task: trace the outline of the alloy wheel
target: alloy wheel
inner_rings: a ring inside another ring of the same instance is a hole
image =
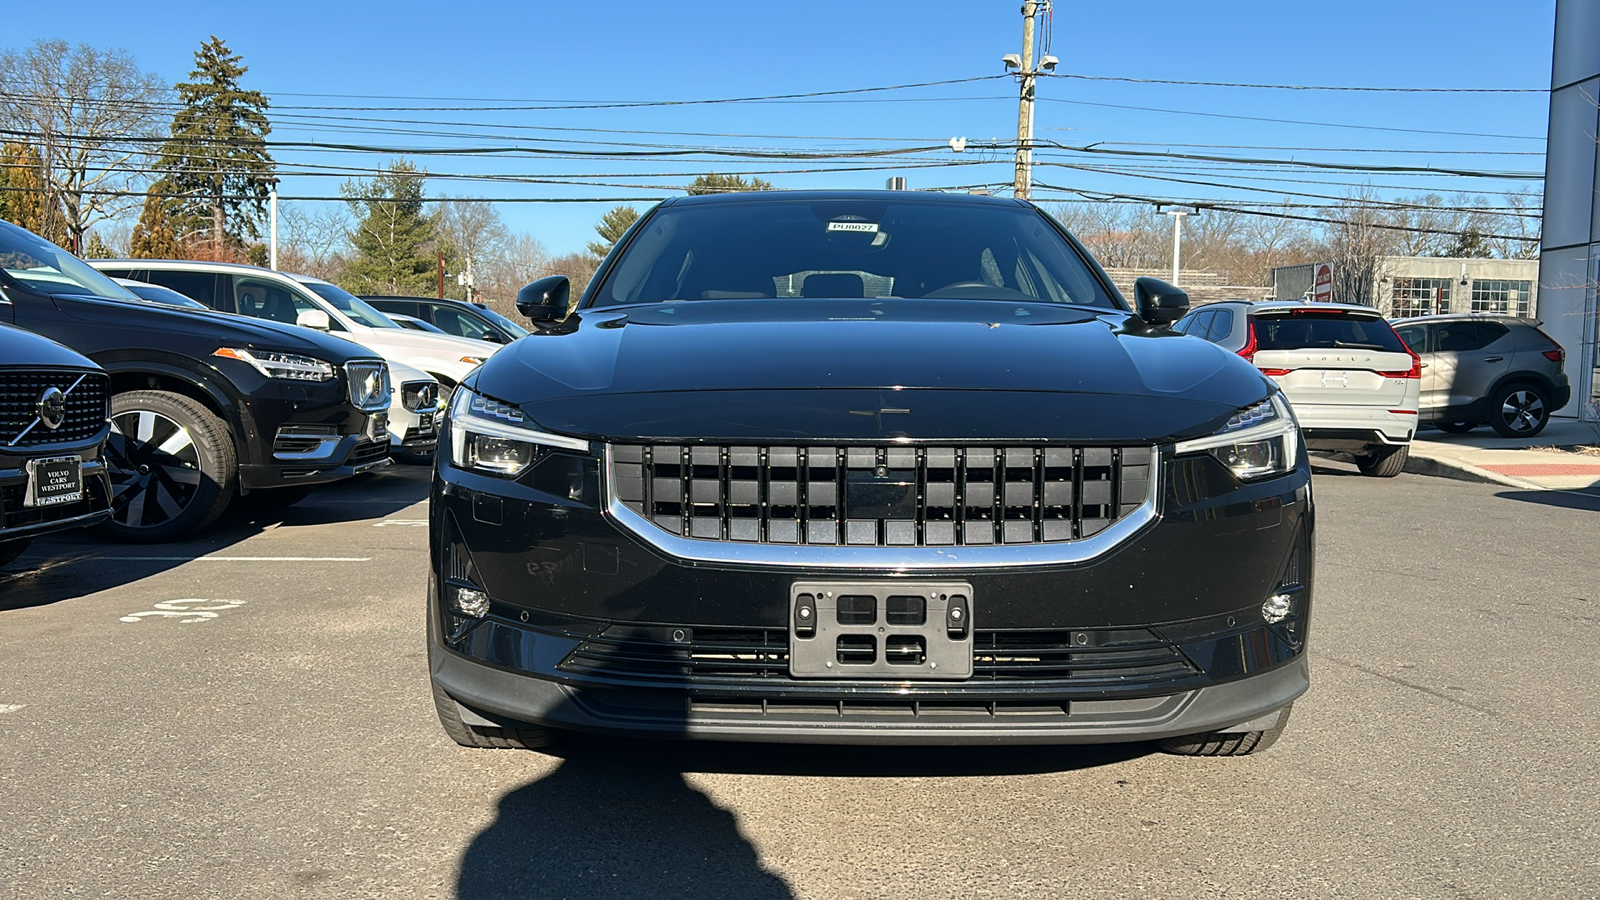
[[[106,455],[113,487],[113,521],[130,528],[147,528],[161,525],[179,516],[195,498],[202,481],[199,453],[189,429],[164,415],[150,410],[136,409],[112,416]]]
[[[1516,389],[1507,394],[1502,403],[1500,413],[1508,428],[1513,432],[1519,434],[1533,432],[1542,427],[1546,413],[1544,402],[1537,393],[1524,389]]]

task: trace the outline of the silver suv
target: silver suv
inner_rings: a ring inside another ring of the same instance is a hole
[[[1566,352],[1551,338],[1538,329],[1538,321],[1493,314],[1459,313],[1396,320],[1395,330],[1422,359],[1420,420],[1452,433],[1463,433],[1485,422],[1504,437],[1533,437],[1544,429],[1551,413],[1570,400],[1570,386],[1563,367]]]

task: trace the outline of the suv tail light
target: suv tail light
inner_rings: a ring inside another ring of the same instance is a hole
[[[1402,339],[1402,344],[1411,358],[1411,368],[1406,371],[1380,371],[1378,374],[1385,378],[1412,379],[1421,379],[1421,363],[1419,355],[1404,344]]]
[[[1543,351],[1542,354],[1548,359],[1557,363],[1563,363],[1565,358],[1565,352],[1562,347],[1541,329],[1535,328],[1534,330],[1552,345],[1551,349]]]
[[[1253,318],[1247,322],[1247,342],[1238,352],[1239,355],[1248,361],[1253,361],[1254,356],[1258,348],[1258,344],[1254,322]]]

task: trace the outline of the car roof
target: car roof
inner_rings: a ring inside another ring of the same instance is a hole
[[[410,295],[386,295],[362,294],[357,296],[364,300],[370,301],[375,300],[399,300],[421,302],[451,304],[461,306],[469,306],[475,308],[483,308],[466,301],[450,298],[426,297]]]
[[[728,192],[669,198],[661,202],[661,206],[784,202],[788,201],[851,200],[893,201],[898,203],[965,204],[980,206],[1032,206],[1028,202],[1012,198],[986,195],[932,191],[852,190],[827,190],[805,191],[772,190],[762,191]]]
[[[1432,322],[1478,320],[1491,320],[1511,324],[1521,324],[1535,327],[1541,323],[1533,317],[1521,317],[1502,313],[1480,312],[1452,312],[1390,319],[1392,323],[1397,325],[1414,322]]]
[[[97,268],[103,265],[133,268],[153,268],[157,269],[176,268],[188,268],[215,271],[237,271],[273,275],[287,275],[287,274],[263,267],[239,263],[187,260],[155,259],[92,259],[84,261]]]
[[[1308,302],[1272,300],[1264,301],[1247,302],[1250,313],[1284,310],[1302,310],[1353,313],[1361,313],[1381,318],[1382,313],[1374,307],[1359,304],[1327,302]]]

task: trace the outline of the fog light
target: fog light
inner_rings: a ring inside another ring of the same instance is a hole
[[[487,615],[490,607],[490,601],[488,596],[485,592],[474,589],[459,587],[453,587],[453,604],[457,610],[466,615],[476,618],[482,618]]]
[[[1280,593],[1270,596],[1263,604],[1261,610],[1264,620],[1271,625],[1282,621],[1290,615],[1292,604],[1292,597],[1288,594]]]

